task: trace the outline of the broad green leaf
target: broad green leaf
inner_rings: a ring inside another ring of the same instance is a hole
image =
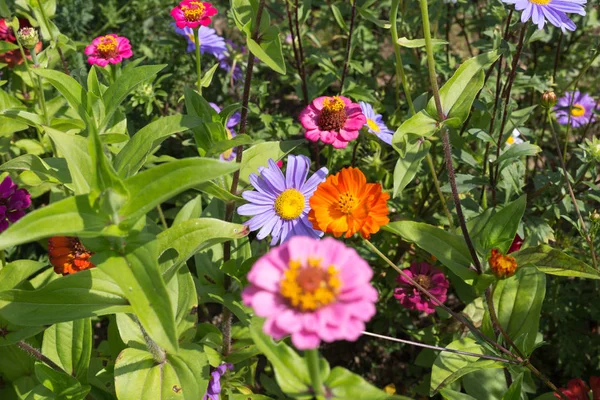
[[[73,181],[73,187],[76,194],[84,194],[90,192],[94,175],[92,160],[88,152],[88,141],[83,137],[76,135],[69,135],[49,127],[44,127],[45,132],[48,134],[54,143],[60,155],[65,158]]]
[[[200,400],[204,395],[208,385],[209,373],[209,365],[206,356],[199,345],[192,344],[184,344],[177,353],[167,353],[165,363],[157,364],[150,353],[144,350],[133,348],[126,349],[118,356],[115,367],[115,386],[117,397],[123,399],[165,400],[175,399],[188,400]]]
[[[471,110],[473,102],[484,85],[485,77],[483,70],[480,70],[467,84],[462,90],[461,95],[451,109],[444,123],[446,125],[453,128],[460,128],[467,118]]]
[[[117,213],[122,204],[126,201],[127,196],[127,192],[120,177],[118,175],[104,152],[104,148],[97,131],[95,127],[88,127],[88,149],[91,157],[93,168],[93,179],[92,183],[95,194],[98,192],[103,192],[100,198],[99,205],[101,209],[111,216],[114,216],[113,223],[118,223]]]
[[[44,387],[51,391],[53,395],[55,395],[57,399],[80,400],[84,400],[91,388],[87,385],[83,385],[74,377],[66,373],[57,371],[43,363],[37,362],[34,368],[36,377]],[[40,398],[43,399],[50,397],[49,395],[44,396],[42,391]]]
[[[245,145],[250,145],[254,143],[253,139],[249,135],[245,134],[240,134],[231,139],[220,141],[215,143],[209,150],[206,155],[211,156],[218,155],[234,147]]]
[[[423,111],[421,111],[411,117],[402,124],[394,134],[391,142],[398,152],[402,151],[398,147],[402,145],[406,135],[418,136],[419,138],[429,136],[438,129],[438,124],[436,120]]]
[[[211,181],[199,185],[194,188],[199,191],[210,195],[227,202],[232,201],[238,204],[246,202],[242,197],[234,195],[228,190],[222,187]]]
[[[539,270],[547,274],[561,276],[568,276],[592,279],[600,279],[600,273],[589,265],[577,259],[547,245],[539,245],[538,247],[523,249],[510,255],[514,256],[519,266],[524,266],[528,264],[532,264]]]
[[[502,400],[520,400],[521,398],[521,390],[523,379],[523,373],[522,373],[517,376],[517,377],[502,398]]]
[[[343,31],[347,33],[349,30],[344,18],[342,15],[341,11],[339,9],[334,3],[330,5],[334,18],[339,26]]]
[[[474,279],[477,275],[475,271],[469,268],[472,263],[470,253],[463,238],[462,237],[444,230],[424,223],[405,221],[398,221],[386,225],[383,229],[400,236],[406,240],[414,243],[421,248],[434,256],[449,269],[468,283]]]
[[[115,158],[113,164],[118,174],[124,178],[131,176],[138,172],[145,163],[147,158],[165,139],[174,134],[198,127],[202,124],[203,119],[194,116],[177,115],[164,117],[152,122],[137,132],[121,150]]]
[[[238,164],[203,158],[190,158],[170,162],[154,167],[129,178],[124,183],[129,193],[129,199],[119,211],[122,221],[120,226],[129,226],[135,222],[153,208],[172,197],[195,186],[233,172],[239,168]]]
[[[93,208],[88,195],[80,195],[67,198],[38,209],[26,215],[0,235],[0,250],[13,246],[53,236],[69,236],[90,237],[99,236],[110,223],[110,219]]]
[[[56,88],[67,101],[78,113],[81,118],[85,121],[89,120],[89,112],[87,104],[87,94],[81,85],[72,77],[56,70],[37,68],[33,68],[32,71],[43,78]]]
[[[215,72],[219,66],[219,63],[215,63],[209,70],[205,72],[202,78],[201,83],[202,87],[209,87],[212,81]]]
[[[525,211],[527,202],[525,196],[521,196],[520,198],[508,204],[492,216],[479,234],[476,239],[481,243],[485,253],[494,248],[498,248],[503,254],[507,252],[511,245],[514,239],[521,220]]]
[[[130,236],[123,253],[108,251],[94,255],[92,261],[117,283],[127,298],[140,322],[153,340],[162,348],[169,352],[177,352],[178,346],[177,335],[173,310],[166,287],[158,267],[158,247],[156,239],[148,234],[141,234],[137,236]]]
[[[6,117],[30,126],[34,127],[38,127],[44,125],[44,121],[40,115],[19,109],[8,109],[0,112],[0,116]]]
[[[15,288],[32,275],[45,268],[48,264],[31,260],[17,260],[5,265],[0,271],[0,291],[11,289]]]
[[[527,268],[519,267],[515,275],[509,278],[498,281],[494,290],[493,301],[500,324],[521,350],[528,356],[533,350],[538,329],[542,304],[545,296],[546,286],[545,275],[534,268]]]
[[[271,25],[264,34],[261,35],[260,42],[258,43],[251,38],[247,38],[247,45],[250,52],[266,64],[272,69],[280,74],[285,75],[286,73],[286,66],[282,51],[281,43],[279,37],[279,29],[277,26]]]
[[[66,160],[61,158],[54,158],[42,159],[35,155],[31,154],[25,154],[8,161],[0,166],[0,170],[5,171],[14,171],[16,172],[31,171],[43,181],[47,181],[55,183],[60,182],[64,184],[68,184],[72,181]]]
[[[459,392],[447,388],[443,388],[439,392],[445,400],[478,400],[473,397],[467,394]]]
[[[503,363],[491,360],[481,359],[476,357],[447,352],[440,352],[434,363],[431,374],[430,395],[432,396],[437,392],[468,373],[482,369],[497,368],[503,368]],[[476,343],[474,339],[468,337],[462,339],[456,340],[449,344],[446,348],[479,354],[484,354],[484,348],[480,345]]]
[[[378,17],[372,10],[368,10],[369,5],[366,2],[362,7],[358,7],[357,9],[360,15],[364,18],[378,26],[385,29],[390,29],[392,25],[388,22],[390,21],[382,20],[378,19]]]
[[[411,400],[408,397],[396,395],[390,395],[369,383],[365,379],[358,375],[353,373],[342,367],[335,367],[331,372],[324,384],[333,393],[331,399],[342,400],[352,399],[355,400]]]
[[[268,166],[268,160],[271,159],[278,161],[294,150],[298,146],[305,142],[302,140],[295,140],[291,141],[271,142],[260,143],[253,146],[243,152],[243,157],[240,169],[240,181],[248,185],[249,181],[248,178],[251,173],[258,173],[258,168]]]
[[[3,354],[7,346],[14,344],[18,342],[34,336],[43,331],[44,331],[45,327],[41,325],[35,326],[25,326],[16,324],[9,321],[2,316],[0,310],[0,354]]]
[[[414,178],[419,170],[421,163],[428,153],[431,146],[431,142],[424,140],[418,140],[414,143],[408,143],[406,146],[405,154],[400,156],[396,164],[394,171],[394,186],[393,197],[397,197]]]
[[[96,268],[83,271],[54,280],[37,290],[20,290],[16,289],[0,292],[0,315],[13,323],[28,326],[47,325],[84,318],[121,312],[132,312],[128,302],[118,285],[108,276],[100,270]]]
[[[172,226],[175,226],[183,222],[200,217],[202,212],[202,196],[198,195],[181,207],[173,221]]]
[[[81,382],[87,382],[87,373],[91,357],[92,345],[92,331],[91,320],[87,318],[64,322],[56,324],[47,329],[44,333],[42,348],[42,353],[62,368]]]
[[[258,5],[258,0],[231,0],[231,6],[233,13],[234,20],[239,30],[243,32],[248,37],[250,37],[256,24]],[[264,9],[261,17],[259,33],[263,33],[271,26],[268,10]]]
[[[6,346],[1,349],[2,355],[0,358],[0,373],[5,381],[13,382],[17,381],[20,377],[30,376],[34,374],[34,364],[35,362],[33,358],[16,345],[9,345],[11,346]],[[37,346],[36,342],[26,341],[32,345]]]
[[[415,48],[424,47],[425,45],[425,39],[412,39],[412,40],[405,37],[401,37],[397,42],[400,46],[408,48]],[[448,42],[444,40],[438,39],[432,39],[432,45],[436,46],[437,45],[444,45],[448,44]]]
[[[0,41],[0,54],[2,54],[12,50],[18,49],[20,47],[19,46],[13,43],[6,41]]]
[[[538,154],[541,150],[540,146],[535,145],[525,142],[526,143],[513,144],[509,146],[506,150],[501,153],[499,157],[496,161],[497,164],[501,164],[501,167],[516,158],[519,158],[527,156],[532,156]]]

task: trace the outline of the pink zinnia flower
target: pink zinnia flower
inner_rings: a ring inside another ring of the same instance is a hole
[[[298,236],[281,245],[272,249],[255,263],[248,275],[250,285],[242,293],[243,302],[254,309],[256,315],[266,318],[263,328],[264,332],[278,340],[290,334],[292,342],[296,348],[303,350],[317,348],[321,341],[330,342],[337,340],[356,341],[365,328],[365,324],[376,312],[374,304],[378,296],[377,291],[369,284],[373,273],[370,267],[353,249],[346,247],[343,243],[332,238],[321,240]]]
[[[345,148],[350,141],[357,138],[360,130],[367,121],[363,113],[359,104],[354,103],[348,98],[341,96],[335,96],[331,97],[323,96],[315,99],[300,113],[299,118],[302,125],[306,130],[305,137],[309,140],[315,142],[320,140],[328,144],[332,144],[334,148]]]
[[[446,293],[449,286],[449,282],[441,271],[425,262],[411,264],[410,268],[403,270],[407,275],[426,289],[442,303],[446,301],[447,297]],[[400,275],[396,278],[399,283],[399,287],[395,289],[394,295],[406,309],[419,310],[429,314],[435,312],[435,304],[418,289],[410,284],[406,278]]]
[[[508,254],[520,250],[524,241],[518,234],[516,234],[507,253]]]
[[[95,64],[101,67],[104,67],[109,64],[118,64],[125,58],[129,58],[133,55],[130,43],[128,39],[114,34],[109,34],[107,35],[98,37],[93,40],[91,45],[88,45],[85,49],[85,54],[88,55],[88,62],[93,65]]]
[[[178,28],[183,28],[187,27],[192,28],[196,28],[200,25],[207,26],[211,23],[211,17],[218,13],[217,9],[210,3],[192,0],[185,0],[171,10],[171,16],[173,17]]]

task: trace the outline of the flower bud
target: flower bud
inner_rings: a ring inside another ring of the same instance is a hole
[[[542,96],[542,106],[545,108],[550,108],[557,104],[557,97],[555,93],[551,91],[545,91]]]
[[[589,216],[591,222],[594,223],[600,223],[600,212],[597,210],[592,211]]]
[[[24,27],[19,30],[16,35],[18,40],[22,45],[24,47],[28,49],[32,49],[38,44],[39,40],[38,32],[35,28],[29,27]]]
[[[510,277],[514,275],[517,269],[517,263],[514,257],[502,254],[498,249],[493,249],[490,257],[488,260],[491,270],[498,279],[502,279]]]

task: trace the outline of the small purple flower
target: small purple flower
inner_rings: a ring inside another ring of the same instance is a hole
[[[425,262],[411,264],[410,268],[403,270],[406,274],[436,297],[442,303],[446,301],[449,282],[441,271]],[[400,286],[394,290],[394,297],[399,300],[402,306],[408,309],[422,311],[428,314],[435,312],[435,304],[418,289],[410,284],[407,279],[400,275],[396,278]]]
[[[221,36],[217,35],[214,29],[203,26],[198,27],[198,36],[200,40],[200,48],[201,54],[208,53],[218,58],[222,54],[227,51],[227,47],[225,41]],[[171,23],[175,28],[175,32],[180,35],[185,36],[188,42],[187,52],[195,52],[195,39],[194,30],[188,27],[182,28],[176,27],[175,23]]]
[[[211,378],[208,385],[207,391],[202,399],[203,400],[220,400],[221,387],[220,380],[227,370],[233,370],[234,368],[233,364],[229,363],[225,363],[216,368],[211,374]]]
[[[564,96],[559,99],[554,109],[556,113],[557,121],[561,124],[566,126],[569,122],[569,114],[570,116],[570,125],[575,128],[585,126],[589,123],[594,121],[594,117],[593,113],[597,106],[596,102],[589,94],[576,91],[574,92],[566,92]]]
[[[233,128],[240,122],[241,116],[239,112],[235,112],[234,114],[230,116],[225,125],[225,128],[228,139],[231,139],[236,136],[236,134]],[[220,155],[220,159],[224,161],[231,161],[235,159],[237,154],[234,147],[229,149]],[[210,105],[217,113],[221,113],[221,109],[216,104],[211,102]]]
[[[235,56],[235,52],[239,51],[242,55],[246,53],[246,48],[243,46],[239,46],[234,43],[230,40],[225,40],[231,49],[224,52],[216,56],[219,61],[219,67],[229,73],[231,72],[232,78],[235,81],[242,79],[242,70],[239,63],[236,62]]]
[[[30,194],[24,189],[19,189],[8,175],[0,184],[0,232],[4,231],[8,228],[9,224],[14,223],[25,215],[25,209],[31,205]]]
[[[394,132],[388,128],[383,120],[382,115],[376,113],[371,105],[362,101],[359,101],[359,104],[363,113],[366,118],[366,122],[364,126],[368,129],[368,132],[376,135],[380,139],[384,142],[391,145]]]
[[[535,25],[536,23],[539,29],[543,29],[546,21],[559,28],[564,32],[566,30],[574,31],[576,26],[566,13],[575,13],[581,15],[586,15],[584,7],[588,0],[501,0],[507,4],[514,4],[516,10],[523,11],[521,15],[521,22],[526,23],[530,18]]]
[[[310,160],[304,155],[297,156],[289,155],[287,161],[286,173],[285,177],[277,164],[270,158],[268,168],[262,167],[258,169],[260,175],[252,173],[248,179],[257,191],[244,191],[241,196],[250,203],[240,206],[237,210],[240,215],[253,216],[247,223],[251,231],[260,230],[256,236],[260,241],[270,234],[272,235],[271,246],[275,246],[278,242],[283,243],[293,236],[307,236],[318,240],[324,233],[316,230],[308,220],[308,213],[310,209],[309,199],[314,193],[318,185],[325,180],[328,170],[324,167],[317,171],[307,180],[310,167]]]

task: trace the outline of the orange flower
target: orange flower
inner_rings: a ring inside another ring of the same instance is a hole
[[[348,238],[360,231],[363,238],[368,239],[372,233],[378,232],[381,226],[385,225],[390,221],[387,217],[388,213],[387,202],[389,195],[383,192],[380,184],[367,183],[365,175],[357,168],[350,167],[342,169],[338,174],[328,176],[325,182],[320,184],[310,200],[311,209],[308,216],[309,221],[313,224],[313,228],[328,233],[332,233],[339,238],[345,231],[345,237]]]
[[[515,274],[517,267],[517,263],[514,257],[502,254],[498,249],[492,249],[491,255],[488,261],[491,269],[495,276],[500,279],[511,277]]]
[[[58,236],[49,238],[48,243],[48,247],[50,262],[53,265],[55,273],[65,275],[72,274],[77,272],[95,267],[95,265],[89,261],[93,254],[85,248],[81,242],[77,237]]]

